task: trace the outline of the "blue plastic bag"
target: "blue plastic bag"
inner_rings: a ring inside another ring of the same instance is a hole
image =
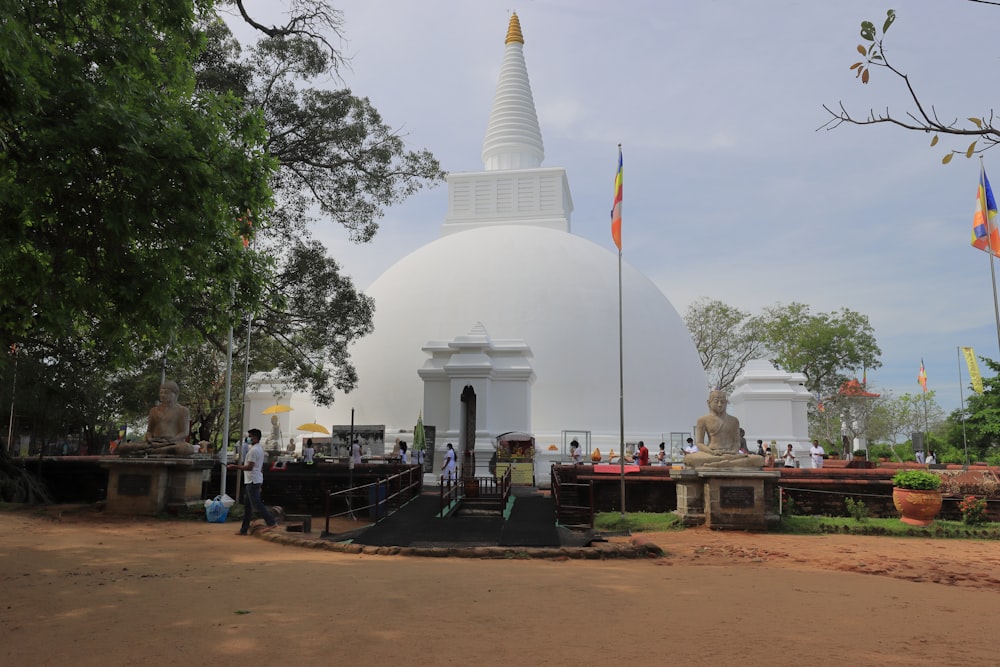
[[[206,503],[206,518],[209,523],[225,523],[228,513],[228,508],[224,505],[220,496],[217,496],[216,498]]]

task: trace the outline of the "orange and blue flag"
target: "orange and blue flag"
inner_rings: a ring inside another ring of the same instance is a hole
[[[985,172],[985,168],[981,166],[981,173],[977,195],[977,201],[972,230],[971,245],[976,248],[991,253],[996,257],[1000,257],[1000,232],[997,227],[996,218],[998,210],[991,187]]]
[[[611,213],[612,222],[611,229],[614,242],[621,253],[622,247],[621,236],[622,214],[623,180],[623,164],[621,147],[619,144],[619,154],[618,167],[615,180],[615,186],[613,207]]]
[[[918,382],[921,386],[925,394],[927,391],[927,377],[925,369],[923,360],[921,358],[920,369],[918,375]]]

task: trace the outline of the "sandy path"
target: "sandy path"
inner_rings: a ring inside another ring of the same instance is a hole
[[[0,622],[5,631],[0,651],[2,665],[107,665],[384,664],[577,665],[638,664],[719,665],[736,661],[748,665],[1000,665],[989,628],[1000,605],[1000,547],[997,543],[841,536],[808,537],[711,532],[703,529],[648,535],[669,554],[663,559],[592,561],[485,560],[353,555],[282,545],[233,535],[236,525],[66,516],[57,521],[22,512],[0,513]]]

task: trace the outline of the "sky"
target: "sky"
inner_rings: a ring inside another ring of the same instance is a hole
[[[965,150],[971,139],[945,137],[933,148],[930,135],[883,125],[819,130],[831,118],[822,107],[843,105],[856,116],[887,109],[900,118],[913,109],[901,80],[876,67],[867,86],[848,67],[857,61],[862,19],[881,26],[890,7],[898,13],[885,44],[888,60],[907,75],[923,101],[945,121],[992,114],[1000,52],[993,29],[1000,24],[1000,7],[964,0],[873,2],[869,0],[619,0],[528,0],[519,5],[493,0],[342,0],[331,4],[344,14],[344,54],[351,59],[341,83],[370,101],[413,149],[429,149],[448,172],[481,171],[481,148],[502,61],[510,11],[517,11],[525,41],[524,54],[545,147],[544,166],[566,168],[574,204],[572,232],[614,250],[609,216],[619,143],[624,159],[623,259],[653,279],[681,315],[699,298],[717,299],[754,315],[777,303],[805,302],[816,313],[846,308],[868,315],[882,352],[882,368],[867,370],[869,389],[898,395],[922,393],[916,378],[922,361],[940,406],[951,412],[970,394],[967,369],[959,363],[958,346],[974,346],[977,355],[1000,359],[989,256],[969,245],[981,159],[958,156],[947,166],[940,162],[948,148]],[[437,238],[447,209],[447,187],[443,183],[385,211],[377,237],[368,245],[350,244],[344,231],[328,222],[313,231],[362,290],[398,260]],[[251,13],[278,23],[283,0],[247,0]],[[1000,184],[1000,148],[985,153],[985,169]]]

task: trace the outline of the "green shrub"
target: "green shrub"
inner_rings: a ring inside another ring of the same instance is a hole
[[[869,511],[865,504],[862,500],[857,500],[848,496],[845,500],[845,505],[849,516],[854,519],[860,522],[868,521]]]
[[[942,482],[940,477],[932,473],[922,470],[904,470],[895,474],[892,480],[894,486],[905,489],[918,490],[935,490],[940,488]]]

